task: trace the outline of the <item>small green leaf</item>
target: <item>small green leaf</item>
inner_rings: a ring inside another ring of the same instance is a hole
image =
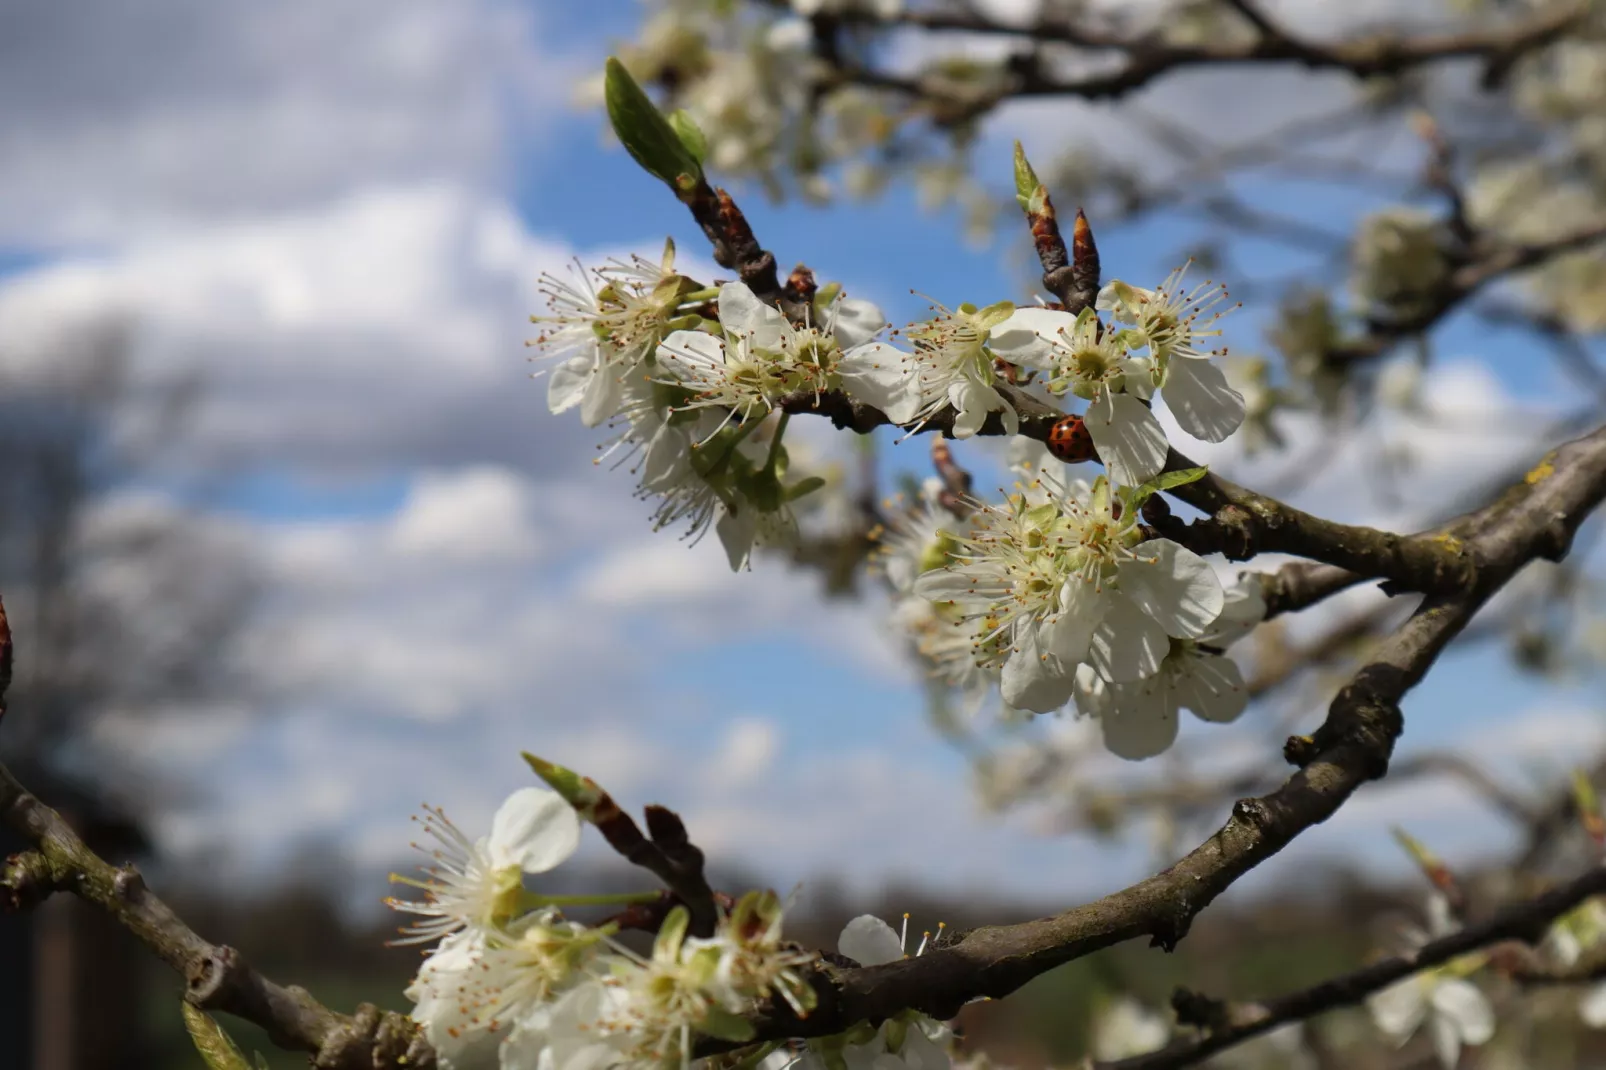
[[[678,109],[668,115],[668,122],[674,130],[685,148],[700,165],[707,159],[707,140],[703,132],[690,114],[683,109]]]
[[[595,783],[573,771],[525,752],[522,756],[538,776],[580,813],[582,817],[588,817],[605,794]]]
[[[753,1040],[756,1035],[756,1030],[752,1023],[737,1015],[718,1007],[711,1007],[704,1018],[697,1026],[698,1031],[718,1039],[738,1043],[745,1043]]]
[[[701,164],[674,126],[663,115],[617,59],[610,57],[606,62],[604,92],[606,107],[612,126],[622,145],[643,169],[677,190],[695,185],[702,177]]]
[[[1004,300],[992,304],[975,312],[974,317],[978,329],[989,331],[1007,319],[1015,310],[1015,306],[1012,301]]]
[[[187,1002],[182,1002],[181,1007],[187,1029],[197,1050],[210,1070],[251,1070],[244,1056],[225,1031],[210,1016]]]
[[[1207,467],[1197,467],[1163,473],[1136,487],[1121,488],[1119,494],[1126,507],[1135,511],[1157,493],[1198,481],[1208,474]]]
[[[804,478],[786,488],[785,499],[788,502],[796,501],[824,487],[827,481],[822,477],[816,475]]]
[[[1154,492],[1166,491],[1201,480],[1209,473],[1206,467],[1197,467],[1162,473],[1143,485],[1147,487],[1152,487]]]
[[[689,927],[689,911],[684,906],[678,905],[667,914],[654,942],[654,955],[669,958],[677,958]]]
[[[1014,177],[1017,202],[1024,211],[1031,213],[1041,211],[1043,198],[1046,194],[1046,190],[1027,159],[1019,140],[1014,143]]]

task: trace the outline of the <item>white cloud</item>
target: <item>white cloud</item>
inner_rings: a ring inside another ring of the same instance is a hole
[[[300,0],[263,5],[241,0],[98,0],[69,7],[6,0],[0,10],[7,32],[0,64],[0,152],[9,163],[0,182],[0,245],[114,242],[202,220],[221,220],[325,201],[367,184],[445,182],[489,189],[501,187],[517,135],[534,135],[577,73],[574,57],[554,53],[529,6],[502,0],[345,0],[338,4]]]
[[[226,226],[193,228],[104,256],[68,260],[7,279],[0,286],[0,330],[7,339],[6,364],[12,376],[49,375],[63,335],[86,323],[125,319],[133,330],[134,397],[142,387],[187,375],[200,376],[200,395],[183,436],[181,454],[214,471],[218,465],[313,465],[325,479],[352,468],[394,470],[416,463],[512,462],[534,468],[576,463],[596,438],[570,422],[546,418],[543,384],[530,382],[526,347],[540,272],[562,268],[573,250],[529,233],[506,203],[447,186],[371,190],[325,206]]]

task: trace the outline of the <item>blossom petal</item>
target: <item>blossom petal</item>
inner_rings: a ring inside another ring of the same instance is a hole
[[[582,354],[569,358],[552,369],[548,379],[548,406],[551,413],[556,414],[566,411],[581,402],[591,378],[596,362],[592,356]]]
[[[670,334],[660,343],[656,352],[658,364],[677,380],[694,384],[708,377],[710,367],[723,368],[725,361],[725,340],[700,331],[679,330]]]
[[[1161,754],[1174,743],[1178,733],[1178,718],[1175,710],[1163,699],[1164,688],[1114,687],[1114,708],[1100,717],[1105,745],[1110,752],[1128,760],[1141,760]]]
[[[976,578],[961,570],[947,567],[925,571],[914,581],[913,592],[916,596],[938,603],[953,603],[979,600],[975,594]]]
[[[1104,617],[1111,601],[1095,590],[1094,585],[1074,577],[1065,582],[1060,592],[1061,610],[1053,622],[1043,627],[1044,648],[1070,666],[1088,660],[1093,633]]]
[[[1443,1017],[1435,1016],[1429,1020],[1429,1030],[1433,1048],[1440,1063],[1446,1070],[1454,1070],[1458,1062],[1461,1045],[1461,1038],[1454,1024]]]
[[[1247,706],[1248,695],[1239,666],[1228,657],[1196,651],[1186,655],[1173,655],[1187,659],[1180,671],[1173,674],[1171,684],[1177,705],[1190,710],[1202,720],[1215,723],[1231,723],[1241,716]]]
[[[762,303],[748,286],[738,280],[723,284],[719,293],[719,317],[721,325],[727,332],[749,338],[753,346],[767,350],[778,350],[786,328],[785,320],[779,309]]]
[[[1191,436],[1209,442],[1221,442],[1237,430],[1244,420],[1246,408],[1243,396],[1230,386],[1223,370],[1206,358],[1175,358],[1170,362],[1162,392],[1166,404],[1181,428]]]
[[[1103,717],[1114,713],[1115,694],[1112,687],[1090,664],[1083,664],[1076,670],[1074,695],[1078,711],[1083,716]]]
[[[1121,361],[1123,391],[1146,402],[1152,398],[1155,390],[1155,361],[1149,357],[1128,357]]]
[[[1048,368],[1055,363],[1054,354],[1064,337],[1062,333],[1074,328],[1076,317],[1064,311],[1035,307],[1025,307],[1017,309],[991,330],[986,344],[995,355],[1020,366],[1035,368]]]
[[[1159,669],[1170,648],[1169,638],[1162,627],[1129,599],[1118,595],[1110,599],[1103,620],[1093,634],[1090,649],[1091,663],[1106,679],[1118,684],[1133,682],[1153,676]]]
[[[1367,1000],[1367,1007],[1379,1029],[1398,1043],[1403,1043],[1418,1029],[1427,1011],[1426,994],[1419,979],[1410,977],[1373,994]]]
[[[1225,647],[1245,637],[1264,620],[1267,609],[1263,593],[1262,574],[1253,572],[1242,573],[1236,583],[1223,589],[1224,601],[1221,613],[1200,638],[1216,647]]]
[[[1579,1012],[1582,1020],[1592,1028],[1606,1028],[1606,982],[1592,987],[1579,1003]]]
[[[580,820],[573,807],[554,791],[529,786],[514,792],[500,807],[493,819],[488,845],[493,863],[500,865],[516,865],[526,873],[541,873],[551,870],[569,858],[578,847],[581,833]]]
[[[1067,664],[1040,648],[1037,633],[1029,630],[1017,649],[1010,654],[1003,668],[1000,683],[1002,698],[1012,707],[1039,713],[1049,713],[1064,707],[1070,700],[1075,678],[1076,662]]]
[[[749,564],[751,552],[757,532],[758,511],[750,506],[733,512],[728,509],[721,509],[721,515],[715,525],[716,531],[726,551],[732,571],[740,571]]]
[[[1134,558],[1121,562],[1119,569],[1120,590],[1147,614],[1155,619],[1168,635],[1180,638],[1196,638],[1206,633],[1222,612],[1226,597],[1214,569],[1198,555],[1168,539],[1152,539],[1133,547]]]
[[[1163,429],[1150,409],[1134,397],[1105,391],[1087,410],[1085,421],[1100,459],[1104,462],[1113,484],[1138,485],[1158,474],[1164,466],[1168,448]]]
[[[659,428],[648,442],[639,471],[640,485],[644,490],[655,490],[679,483],[691,474],[690,457],[691,443],[683,431],[667,425]]]
[[[838,952],[864,966],[880,965],[899,960],[903,957],[902,941],[898,933],[887,923],[877,916],[866,914],[852,919],[843,929],[838,940]]]
[[[1000,407],[1001,399],[992,387],[966,379],[952,383],[948,391],[949,403],[955,411],[952,432],[956,440],[971,437],[980,431],[990,410]]]
[[[1494,1013],[1487,999],[1477,987],[1465,979],[1451,978],[1436,984],[1430,1000],[1439,1017],[1452,1023],[1460,1040],[1470,1046],[1482,1045],[1492,1037],[1495,1025]]]
[[[905,424],[913,421],[918,415],[922,400],[917,363],[913,356],[885,343],[876,342],[857,346],[844,353],[836,367],[843,386],[851,397],[880,409],[893,423]]]
[[[898,1054],[902,1067],[908,1070],[949,1070],[951,1063],[947,1050],[933,1041],[918,1026],[907,1030]]]
[[[603,363],[598,366],[590,378],[583,395],[581,406],[581,420],[585,427],[596,427],[610,419],[617,413],[623,400],[624,391],[621,377]]]
[[[880,307],[867,300],[843,298],[837,301],[831,309],[829,328],[841,349],[846,350],[868,343],[888,322]]]

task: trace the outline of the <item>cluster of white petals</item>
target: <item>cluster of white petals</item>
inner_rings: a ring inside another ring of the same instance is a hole
[[[1595,952],[1606,943],[1606,900],[1596,897],[1587,900],[1555,923],[1546,935],[1541,948],[1555,964],[1564,969],[1576,966],[1586,953]],[[1591,985],[1580,999],[1578,1009],[1581,1020],[1594,1029],[1606,1028],[1606,981]]]
[[[526,876],[548,871],[565,861],[579,845],[580,818],[564,798],[542,788],[527,788],[513,794],[496,813],[489,836],[472,841],[434,809],[428,812],[431,864],[427,879],[394,878],[425,892],[421,900],[388,900],[391,906],[424,919],[402,931],[407,944],[437,941],[407,991],[413,1014],[445,1070],[492,1067],[502,1070],[650,1070],[689,1065],[694,1039],[705,1036],[740,1041],[752,1036],[744,1017],[765,1000],[779,999],[805,1015],[814,1003],[802,969],[813,957],[782,940],[783,905],[772,892],[751,892],[722,914],[711,938],[690,938],[685,908],[670,910],[647,956],[618,944],[613,924],[590,927],[564,917],[560,905],[617,902],[619,897],[543,896],[525,887]]]
[[[1402,1045],[1426,1025],[1438,1060],[1448,1070],[1456,1066],[1463,1046],[1482,1046],[1493,1036],[1495,1021],[1493,1009],[1482,992],[1465,977],[1483,964],[1480,956],[1467,956],[1410,976],[1368,997],[1367,1006],[1378,1029],[1398,1044]],[[1447,901],[1438,893],[1428,899],[1428,930],[1409,929],[1404,933],[1408,949],[1413,950],[1456,931]]]
[[[898,614],[942,679],[951,683],[963,678],[954,665],[968,659],[973,670],[966,682],[972,692],[996,680],[1007,706],[1039,713],[1061,710],[1074,699],[1079,712],[1100,718],[1108,749],[1126,758],[1145,758],[1167,749],[1176,737],[1178,711],[1186,707],[1207,721],[1234,721],[1248,701],[1240,671],[1222,650],[1260,622],[1266,610],[1255,578],[1226,591],[1209,563],[1170,539],[1147,537],[1138,517],[1145,491],[1114,487],[1102,476],[1092,486],[1066,478],[1063,466],[1046,458],[1034,465],[1035,476],[998,505],[976,502],[964,522],[950,516],[946,525],[932,517],[929,501],[889,547],[889,575],[905,584]],[[924,616],[910,605],[930,604]]]
[[[905,1011],[872,1028],[867,1022],[839,1035],[809,1040],[806,1044],[776,1050],[759,1063],[763,1070],[895,1070],[951,1070],[953,1063],[950,1044],[954,1036],[947,1025],[914,1011]],[[839,936],[837,952],[864,967],[881,965],[924,953],[932,944],[929,932],[912,953],[907,951],[907,915],[901,932],[876,916],[862,915],[850,921]]]
[[[1094,307],[1076,315],[1049,308],[1020,308],[994,328],[989,344],[995,354],[1014,365],[1040,372],[1051,395],[1071,394],[1088,402],[1084,420],[1112,481],[1133,486],[1153,478],[1164,466],[1168,447],[1163,429],[1148,404],[1158,392],[1184,432],[1208,442],[1222,442],[1244,422],[1245,402],[1212,358],[1225,351],[1201,349],[1204,340],[1218,338],[1220,311],[1213,311],[1227,296],[1221,287],[1207,284],[1184,290],[1185,265],[1154,289],[1142,289],[1115,279],[1103,288]],[[1102,322],[1096,311],[1110,312],[1112,323]]]
[[[1171,539],[1147,537],[1138,513],[1145,498],[1177,483],[1163,470],[1169,445],[1150,404],[1162,398],[1185,432],[1218,442],[1244,422],[1245,403],[1212,359],[1225,290],[1208,283],[1187,290],[1182,268],[1153,290],[1113,281],[1078,315],[1048,308],[932,306],[933,316],[880,340],[887,319],[874,303],[843,298],[833,285],[803,310],[766,303],[741,281],[707,288],[674,271],[672,245],[660,264],[616,264],[594,274],[599,286],[545,283],[552,307],[541,343],[561,358],[548,396],[553,412],[578,407],[587,425],[610,421],[617,434],[601,456],[632,465],[640,496],[654,500],[654,525],[680,528],[693,540],[716,531],[735,570],[746,567],[756,546],[788,543],[798,535],[791,502],[823,485],[818,477],[788,482],[784,435],[790,413],[833,391],[877,410],[912,433],[939,417],[956,439],[978,434],[990,419],[1012,436],[1020,424],[1006,381],[1041,398],[1078,397],[1088,404],[1083,419],[1108,473],[1088,487],[1043,453],[1016,492],[1001,503],[926,501],[888,525],[882,562],[898,599],[893,615],[942,684],[960,693],[973,713],[996,688],[1009,708],[1041,713],[1067,708],[1100,718],[1108,750],[1135,760],[1171,747],[1183,708],[1209,722],[1232,722],[1246,706],[1243,677],[1223,651],[1264,616],[1257,588],[1226,593],[1209,563]]]

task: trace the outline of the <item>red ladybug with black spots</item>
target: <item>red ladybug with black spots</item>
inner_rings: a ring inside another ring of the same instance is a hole
[[[1080,463],[1095,459],[1096,455],[1091,435],[1082,417],[1068,414],[1059,420],[1051,427],[1046,444],[1051,454],[1058,459],[1067,463]]]

